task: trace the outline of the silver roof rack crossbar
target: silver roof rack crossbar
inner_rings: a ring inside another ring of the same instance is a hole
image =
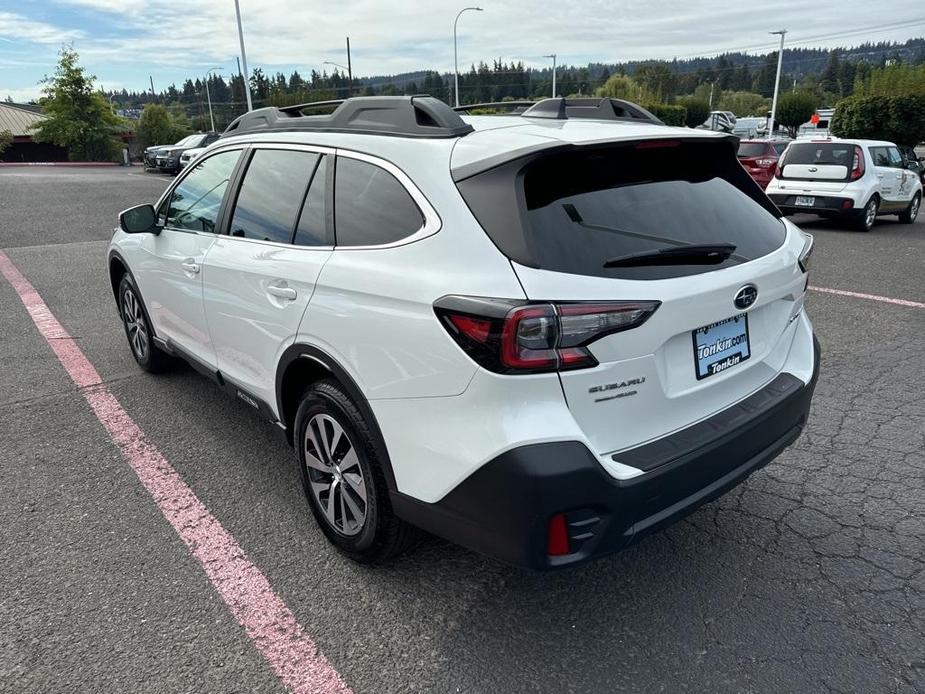
[[[234,120],[223,133],[223,137],[258,131],[271,132],[299,131],[303,130],[387,135],[420,138],[447,138],[463,136],[473,131],[472,126],[464,122],[456,112],[443,102],[430,96],[382,96],[378,97],[356,97],[342,100],[314,102],[283,107],[266,107],[246,113]],[[308,115],[304,112],[334,108],[329,114]]]

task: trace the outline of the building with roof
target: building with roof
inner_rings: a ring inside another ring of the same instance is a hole
[[[0,102],[0,131],[9,131],[13,137],[13,143],[0,154],[0,161],[7,162],[44,162],[67,161],[67,149],[48,143],[38,143],[34,141],[31,127],[45,118],[38,107]]]

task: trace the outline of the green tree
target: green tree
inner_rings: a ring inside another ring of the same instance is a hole
[[[38,142],[49,142],[67,149],[71,160],[102,161],[115,159],[122,146],[116,136],[123,126],[121,119],[113,113],[102,94],[94,90],[95,76],[86,74],[85,70],[78,64],[79,56],[72,47],[66,46],[61,49],[55,74],[43,80],[43,97],[40,102],[46,117],[32,127],[35,132],[34,139]]]
[[[644,102],[654,103],[659,101],[658,96],[628,76],[619,74],[615,74],[610,76],[604,84],[597,91],[597,95],[600,96],[622,99],[639,103]]]
[[[184,117],[178,117],[159,104],[150,103],[145,105],[136,130],[139,144],[144,147],[161,144],[170,144],[178,141],[192,132],[189,122]]]
[[[831,125],[832,133],[839,137],[887,140],[902,145],[914,146],[925,140],[925,94],[924,95],[855,97],[842,100],[837,104]]]
[[[704,123],[709,116],[710,110],[709,101],[693,96],[678,98],[677,103],[686,108],[685,124],[689,127],[696,127]]]
[[[841,72],[841,65],[837,51],[831,51],[828,61],[820,77],[820,86],[826,93],[841,94],[840,80]]]
[[[714,109],[731,111],[738,116],[766,116],[770,106],[770,100],[757,93],[744,91],[736,91],[734,92],[723,92],[714,97]]]
[[[816,109],[817,99],[811,94],[803,92],[784,93],[779,99],[776,117],[777,122],[786,128],[791,137],[796,137],[799,127],[809,121]]]
[[[2,130],[0,133],[0,155],[2,155],[3,151],[12,143],[13,139],[12,133],[8,130]]]

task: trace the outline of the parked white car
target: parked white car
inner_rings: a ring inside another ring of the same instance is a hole
[[[182,170],[191,162],[191,160],[207,149],[207,147],[199,147],[186,150],[180,155],[179,164],[179,169]]]
[[[736,160],[736,138],[725,134],[665,126],[644,111],[609,99],[545,99],[518,115],[469,117],[430,97],[363,97],[344,100],[331,115],[303,115],[312,105],[262,109],[243,115],[184,171],[157,202],[123,211],[109,247],[109,278],[132,353],[140,368],[157,372],[180,356],[267,420],[294,446],[303,489],[319,527],[335,547],[360,562],[384,561],[408,546],[414,525],[503,560],[540,569],[573,564],[621,549],[729,490],[796,440],[805,425],[818,372],[819,350],[804,304],[812,239],[783,217]]]
[[[903,223],[913,223],[920,209],[923,192],[922,184],[915,172],[909,170],[897,146],[891,142],[870,140],[826,138],[793,141],[785,151],[765,192],[785,214],[808,213],[826,217],[842,217],[858,230],[871,231],[879,215],[896,214]]]

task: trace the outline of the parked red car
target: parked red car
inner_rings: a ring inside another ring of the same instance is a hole
[[[739,144],[737,156],[741,164],[751,176],[763,189],[767,187],[773,175],[778,160],[789,143],[789,140],[742,140]]]

